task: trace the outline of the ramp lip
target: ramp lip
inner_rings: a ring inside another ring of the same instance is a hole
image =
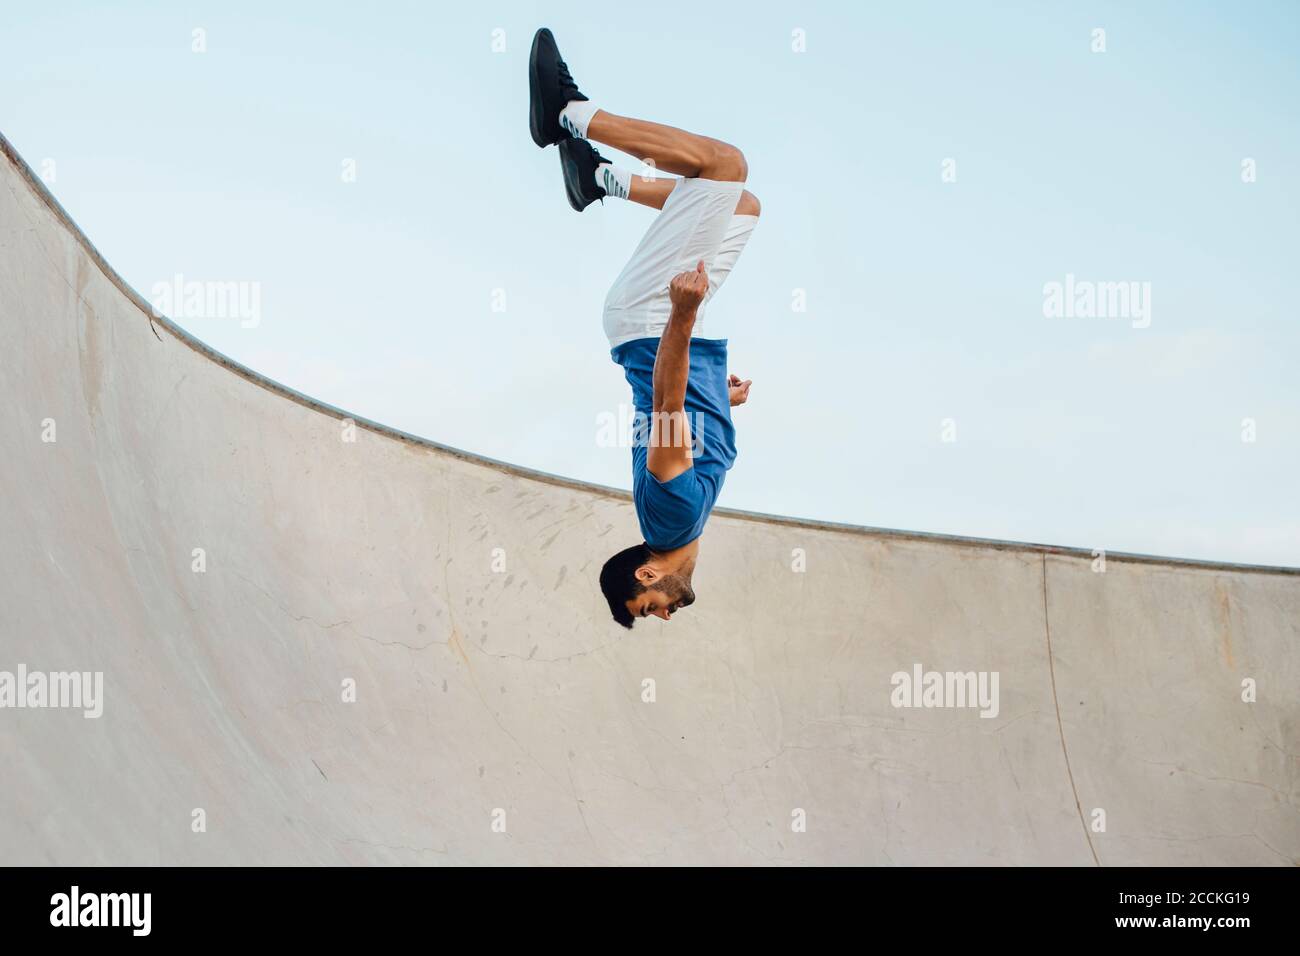
[[[143,313],[153,328],[161,326],[174,339],[254,385],[332,418],[352,420],[361,428],[391,440],[434,451],[508,475],[629,502],[630,492],[506,462],[429,439],[353,414],[280,383],[224,355],[165,316],[156,316],[151,305],[111,266],[9,140],[0,131],[0,150],[51,212],[75,238],[103,274]],[[716,508],[713,515],[729,519],[897,541],[942,544],[959,547],[1092,560],[1094,552],[1089,548],[887,528],[789,516],[729,508]],[[1300,577],[1300,567],[1225,562],[1107,550],[1106,561],[1192,569]]]

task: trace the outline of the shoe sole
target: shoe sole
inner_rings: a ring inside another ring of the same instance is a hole
[[[577,182],[581,174],[576,163],[569,159],[567,153],[564,149],[560,149],[560,158],[567,199],[571,207],[578,212],[583,212],[589,203],[584,203],[580,192],[575,195],[575,188],[573,184]]]
[[[538,58],[539,46],[544,34],[554,42],[549,30],[542,28],[536,34],[531,48],[529,65],[530,97],[529,125],[532,138],[536,145],[543,148],[553,144],[542,133],[545,123],[545,118],[543,110],[543,99],[540,94],[541,82]]]

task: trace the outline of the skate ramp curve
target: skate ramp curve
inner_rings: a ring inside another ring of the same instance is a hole
[[[1300,861],[1300,576],[1294,571],[1110,554],[1100,574],[1089,551],[868,529],[722,511],[711,521],[696,582],[701,599],[670,624],[642,622],[629,634],[612,623],[594,581],[604,557],[637,536],[628,495],[476,457],[364,421],[288,390],[217,354],[150,309],[102,259],[8,142],[0,139],[0,442],[0,671],[103,673],[102,715],[70,708],[0,707],[0,854],[8,864],[1294,864]],[[895,674],[920,670],[998,676],[996,707],[896,707]]]

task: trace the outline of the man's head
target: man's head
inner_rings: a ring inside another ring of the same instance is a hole
[[[695,597],[691,584],[697,546],[693,543],[663,554],[654,552],[645,544],[636,545],[619,552],[608,559],[601,570],[600,585],[615,621],[630,629],[637,617],[655,616],[668,620],[675,611],[694,603]]]

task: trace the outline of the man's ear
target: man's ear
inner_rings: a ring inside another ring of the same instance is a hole
[[[658,579],[659,573],[652,567],[648,565],[643,565],[638,567],[634,573],[636,580],[642,584],[648,586]]]

